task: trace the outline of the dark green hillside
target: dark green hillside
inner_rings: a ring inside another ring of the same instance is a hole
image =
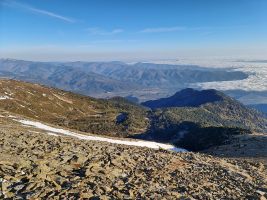
[[[187,88],[180,91],[176,93],[172,96],[171,97],[163,98],[157,100],[153,100],[142,103],[145,106],[153,109],[158,108],[179,107],[183,107],[187,106],[192,107],[196,107],[206,103],[221,101],[227,98],[224,94],[218,91],[210,89],[211,90],[203,90],[201,91],[195,90],[191,88]]]
[[[245,106],[236,100],[222,93],[215,90],[205,90],[199,91],[191,89],[185,89],[170,97],[143,103],[143,105],[153,108],[157,108],[151,116],[153,118],[152,129],[159,129],[162,127],[169,129],[169,126],[175,127],[184,122],[192,122],[200,125],[204,127],[215,126],[237,127],[259,131],[266,129],[266,120],[261,113],[258,112]]]
[[[148,102],[144,105],[150,105],[152,108],[160,105],[164,108],[158,108],[150,113],[151,124],[150,129],[147,133],[139,135],[139,137],[150,139],[176,143],[183,147],[189,147],[190,145],[183,146],[182,144],[189,143],[191,142],[191,146],[192,150],[195,150],[197,145],[201,148],[205,146],[205,148],[210,146],[212,142],[207,142],[207,145],[202,145],[201,140],[205,141],[209,136],[214,145],[221,143],[228,138],[229,135],[234,134],[251,132],[248,130],[262,132],[267,130],[267,119],[260,113],[252,109],[248,108],[239,102],[215,90],[199,91],[193,91],[191,89],[180,92],[168,98]],[[188,92],[192,95],[183,95]],[[210,93],[210,97],[206,95]],[[185,105],[189,107],[181,107]]]

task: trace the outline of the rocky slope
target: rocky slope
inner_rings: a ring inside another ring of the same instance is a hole
[[[92,141],[85,141],[67,137],[48,135],[43,131],[24,126],[1,114],[0,121],[0,198],[11,199],[134,199],[262,199],[267,199],[267,172],[264,164],[240,160],[223,159],[196,153],[179,153],[128,146]]]

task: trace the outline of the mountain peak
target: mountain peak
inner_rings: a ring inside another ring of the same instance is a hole
[[[210,103],[218,101],[223,101],[227,96],[223,94],[223,93],[213,89],[199,91],[191,88],[187,88],[177,92],[172,96],[165,98],[161,98],[161,99],[144,102],[143,105],[149,107],[153,109],[157,108],[170,107],[186,107],[184,106],[191,107],[197,107],[203,104]]]

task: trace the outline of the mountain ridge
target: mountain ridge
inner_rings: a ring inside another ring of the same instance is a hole
[[[250,109],[234,99],[222,93],[215,90],[208,90],[198,91],[190,89],[186,89],[176,93],[172,96],[158,100],[151,101],[141,104],[143,105],[152,108],[152,112],[150,116],[151,122],[149,132],[136,136],[145,139],[149,139],[161,141],[177,143],[178,146],[193,150],[202,150],[213,145],[223,144],[226,140],[230,140],[232,136],[237,133],[244,134],[248,134],[254,131],[259,132],[266,132],[267,128],[267,120],[263,114],[253,109]],[[209,143],[204,141],[210,140],[212,141]],[[207,96],[208,93],[212,96]],[[199,98],[204,98],[199,100]]]
[[[165,93],[165,90],[170,91],[177,90],[186,87],[191,83],[213,81],[243,80],[249,76],[245,73],[240,71],[232,71],[228,69],[217,69],[205,68],[193,65],[172,65],[162,64],[144,63],[128,64],[121,62],[37,62],[9,59],[0,59],[0,77],[4,77],[33,82],[43,84],[49,86],[56,86],[68,91],[77,92],[87,95],[100,97],[115,96],[121,95],[126,96],[132,95],[141,98],[149,99],[154,95],[149,93],[145,90],[152,88],[158,93]],[[69,78],[58,81],[60,76]],[[79,78],[75,75],[80,74]]]
[[[237,134],[250,133],[250,131],[263,131],[266,127],[266,119],[259,114],[220,92],[212,90],[211,94],[221,95],[222,101],[209,102],[196,107],[178,107],[162,108],[151,110],[138,104],[130,102],[124,98],[120,97],[115,97],[111,99],[98,99],[35,84],[12,80],[0,80],[0,94],[1,98],[0,103],[0,108],[10,112],[26,116],[33,119],[84,132],[117,137],[129,137],[146,139],[177,144],[182,147],[180,142],[190,141],[185,137],[195,137],[196,133],[200,132],[204,134],[198,135],[199,140],[195,141],[197,145],[201,139],[206,138],[205,131],[214,130],[215,136],[208,145],[202,145],[203,149],[220,144],[226,140],[233,134]],[[183,91],[188,95],[188,91],[192,95],[192,89]],[[222,137],[219,144],[216,140],[217,136]]]
[[[223,93],[213,89],[199,91],[191,88],[187,88],[177,92],[173,95],[169,97],[163,98],[156,100],[152,100],[145,102],[142,103],[142,105],[146,106],[152,109],[158,108],[175,107],[197,107],[203,104],[217,101],[221,101],[225,99],[227,97]]]

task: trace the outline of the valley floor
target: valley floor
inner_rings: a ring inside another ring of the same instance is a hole
[[[35,128],[23,125],[9,118],[0,116],[0,198],[19,199],[56,199],[60,198],[73,199],[88,199],[92,197],[96,199],[219,199],[267,199],[267,172],[264,164],[239,160],[218,158],[203,154],[187,152],[179,153],[163,150],[157,150],[144,147],[129,146],[98,141],[91,141],[81,140],[77,138],[49,135],[44,131],[37,132]]]

